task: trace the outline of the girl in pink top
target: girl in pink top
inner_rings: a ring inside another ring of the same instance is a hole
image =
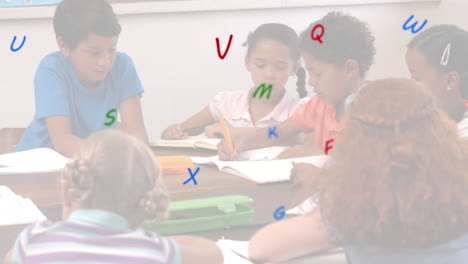
[[[181,123],[172,125],[165,129],[161,135],[162,139],[180,139],[203,132],[209,137],[222,137],[221,129],[217,121],[219,117],[225,118],[231,136],[238,137],[245,135],[261,127],[270,127],[288,119],[298,107],[306,102],[305,73],[299,62],[301,58],[297,33],[287,25],[271,23],[262,25],[249,35],[245,44],[247,48],[247,54],[245,58],[245,66],[251,74],[253,85],[250,90],[221,92],[215,96],[208,106],[198,113]],[[290,76],[297,75],[298,79],[297,84],[297,90],[301,99],[293,99],[287,95],[284,87]],[[267,90],[271,84],[271,91]]]

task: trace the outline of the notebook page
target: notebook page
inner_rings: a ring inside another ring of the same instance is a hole
[[[209,138],[203,135],[198,135],[200,136],[191,136],[186,139],[174,140],[165,140],[163,139],[152,142],[149,143],[150,146],[171,147],[195,147],[198,145],[201,147],[208,147],[216,149],[217,144],[222,140],[218,138]]]
[[[165,140],[163,139],[152,142],[149,143],[150,146],[172,147],[194,147],[195,142],[196,142],[203,138],[204,137],[195,136],[191,136],[193,137],[188,137],[187,139],[173,140]]]
[[[0,186],[0,198],[2,197],[14,195],[16,194],[10,189],[6,186]]]
[[[227,240],[221,239],[216,242],[217,246],[220,248],[223,253],[224,259],[224,264],[253,264],[252,262],[237,255],[238,254],[243,256],[248,259],[248,249],[249,241],[243,241]],[[237,254],[233,253],[234,250]]]
[[[263,148],[252,150],[242,152],[238,157],[238,161],[253,161],[268,160],[272,160],[282,152],[286,147],[281,147],[278,146],[274,147]],[[199,164],[213,163],[213,164],[220,161],[218,156],[216,154],[215,156],[205,157],[191,157],[192,161]]]
[[[206,157],[192,157],[192,162],[199,164],[216,164],[221,171],[233,174],[253,181],[259,183],[266,183],[284,181],[288,181],[290,178],[290,172],[293,167],[292,163],[293,161],[297,163],[303,162],[313,164],[318,167],[323,167],[329,156],[321,155],[320,156],[316,156],[277,160],[246,161],[219,161],[218,156]]]
[[[238,157],[239,162],[240,161],[251,160],[271,160],[276,158],[286,147],[276,146],[272,147],[270,147],[257,149],[241,152]]]
[[[323,167],[324,163],[328,158],[328,156],[321,155],[323,156],[317,156],[278,160],[254,161],[234,162],[230,162],[227,164],[219,165],[223,167],[223,171],[227,171],[229,167],[229,169],[233,169],[237,171],[243,175],[247,178],[258,183],[268,183],[273,182],[286,181],[290,180],[290,174],[293,167],[292,163],[293,161],[297,163],[303,162],[313,164],[318,167]]]
[[[221,141],[223,139],[217,138],[206,138],[199,140],[194,144],[195,146],[195,147],[208,149],[217,150],[217,146]]]
[[[215,164],[220,161],[218,155],[214,155],[216,156],[204,157],[190,157],[195,164]]]
[[[8,174],[31,173],[38,173],[59,171],[64,168],[69,159],[63,156],[57,152],[51,149],[47,148],[40,148],[19,152],[11,153],[0,155],[0,174]]]
[[[238,254],[248,258],[248,253],[249,241],[241,241],[220,239],[216,243],[218,247],[222,250],[225,260],[224,264],[249,264],[254,263],[236,255]],[[347,264],[347,260],[342,248],[336,248],[325,252],[305,256],[293,259],[286,261],[280,263],[282,264]],[[234,250],[237,254],[233,253]],[[273,264],[271,263],[264,263],[267,264]]]
[[[37,221],[46,219],[45,217],[36,206],[30,199],[26,199],[12,192],[8,187],[4,186],[0,186],[0,215],[3,217],[0,217],[0,226],[9,225],[15,225],[32,223]]]
[[[288,210],[286,212],[287,215],[304,215],[308,213],[317,208],[318,208],[318,194],[316,194],[306,199],[301,203],[295,207]]]

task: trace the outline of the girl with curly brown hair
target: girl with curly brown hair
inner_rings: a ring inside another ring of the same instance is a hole
[[[328,249],[334,245],[342,246],[345,250],[350,264],[390,264],[401,263],[438,264],[442,263],[459,264],[466,263],[468,256],[468,177],[466,173],[468,166],[468,149],[465,143],[459,138],[453,121],[437,107],[432,95],[416,81],[404,79],[387,79],[373,82],[361,90],[351,107],[333,153],[333,161],[317,175],[309,175],[316,179],[320,208],[305,215],[284,220],[265,227],[252,237],[249,252],[252,259],[276,262]]]
[[[269,128],[262,129],[241,137],[234,137],[232,149],[225,139],[218,146],[218,155],[221,160],[236,160],[241,151],[277,145],[287,145],[291,143],[290,139],[301,133],[310,133],[305,143],[292,146],[284,150],[277,158],[281,159],[316,155],[323,152],[323,148],[326,141],[334,137],[342,128],[343,117],[350,103],[360,88],[366,84],[366,74],[369,70],[373,62],[375,52],[374,37],[367,23],[349,14],[341,12],[330,12],[318,20],[311,23],[300,35],[300,47],[305,66],[309,74],[308,84],[314,88],[314,94],[308,102],[296,110],[290,118],[278,124],[275,129],[277,137],[267,137]],[[323,44],[313,40],[310,35],[319,24],[327,30],[323,36]]]
[[[182,236],[169,238],[162,237],[154,233],[136,229],[145,220],[165,217],[169,201],[159,166],[155,160],[150,149],[140,140],[116,130],[106,130],[92,135],[81,144],[78,153],[67,165],[62,176],[64,199],[63,221],[55,223],[44,221],[36,223],[28,227],[19,235],[12,252],[13,263],[67,263],[71,260],[82,263],[221,263],[223,259],[220,249],[212,242],[199,238]]]

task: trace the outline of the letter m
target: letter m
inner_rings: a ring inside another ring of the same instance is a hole
[[[270,95],[272,90],[272,86],[271,84],[267,87],[265,88],[266,85],[264,83],[260,85],[259,85],[255,92],[254,91],[253,98],[255,98],[259,90],[261,89],[260,96],[258,97],[262,98],[262,97],[268,90],[267,99],[271,98],[270,97]]]

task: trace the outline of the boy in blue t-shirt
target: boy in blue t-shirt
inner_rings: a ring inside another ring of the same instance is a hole
[[[121,27],[111,5],[104,0],[64,0],[56,9],[53,22],[57,41],[60,51],[50,54],[43,59],[39,65],[34,79],[36,111],[34,119],[26,130],[15,151],[21,151],[35,148],[46,147],[52,148],[66,156],[72,156],[79,146],[82,140],[89,136],[93,132],[107,128],[117,128],[116,118],[119,112],[121,119],[118,128],[147,142],[147,136],[143,120],[140,102],[140,96],[143,92],[143,88],[131,58],[127,55],[116,51],[116,47]]]

